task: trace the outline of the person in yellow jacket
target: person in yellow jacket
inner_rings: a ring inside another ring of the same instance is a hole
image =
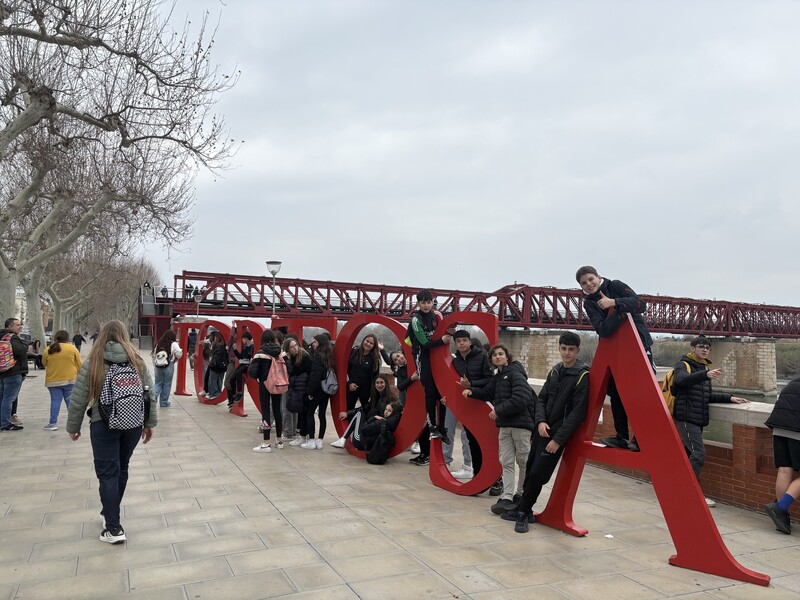
[[[45,384],[50,394],[51,402],[49,423],[43,429],[54,432],[58,429],[57,424],[62,400],[69,409],[70,399],[78,373],[82,365],[82,361],[79,350],[73,345],[69,343],[69,332],[65,330],[58,330],[54,336],[54,340],[45,350],[41,360],[46,369]]]

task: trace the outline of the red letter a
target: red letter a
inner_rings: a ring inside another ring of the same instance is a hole
[[[574,500],[586,459],[648,471],[677,553],[668,560],[670,564],[728,578],[761,585],[769,585],[769,576],[748,569],[739,564],[726,548],[704,499],[661,393],[638,335],[630,317],[610,338],[601,338],[591,369],[590,378],[589,407],[586,421],[576,432],[565,450],[549,501],[544,511],[535,518],[538,522],[577,536],[585,535],[589,531],[576,525],[571,517]],[[641,450],[637,453],[594,445],[592,441],[611,374],[613,376]]]

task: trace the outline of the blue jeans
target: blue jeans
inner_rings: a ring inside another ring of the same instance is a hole
[[[0,378],[0,428],[5,428],[11,424],[12,406],[20,390],[22,382],[22,374],[17,374]]]
[[[120,505],[127,485],[129,460],[141,437],[142,427],[129,430],[110,430],[103,420],[90,423],[90,435],[93,451],[95,471],[99,482],[99,491],[102,507],[102,513],[106,522],[106,528],[112,531],[120,530]]]
[[[443,455],[446,465],[450,465],[453,460],[453,450],[457,431],[456,427],[458,419],[452,411],[448,411],[445,418],[445,426],[453,443],[449,445],[442,444]],[[463,466],[472,467],[472,458],[469,443],[466,432],[466,428],[462,427],[460,434],[462,446],[463,462]]]
[[[208,388],[207,392],[208,396],[216,396],[220,394],[222,390],[223,379],[224,377],[224,372],[215,371],[210,369],[208,371],[209,376],[208,379]]]
[[[50,406],[50,416],[49,425],[56,425],[58,420],[62,399],[68,409],[71,394],[75,384],[69,384],[64,386],[49,387],[47,388],[50,394],[51,403]]]
[[[166,406],[169,401],[175,366],[171,361],[167,367],[154,367],[154,397],[158,399],[161,406]]]

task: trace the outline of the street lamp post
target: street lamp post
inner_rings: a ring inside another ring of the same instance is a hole
[[[199,294],[195,294],[193,298],[196,304],[196,317],[199,318],[199,307],[202,300],[202,296]]]
[[[282,263],[281,261],[267,261],[266,263],[267,269],[272,276],[272,318],[276,317],[275,296],[275,277],[280,270]]]

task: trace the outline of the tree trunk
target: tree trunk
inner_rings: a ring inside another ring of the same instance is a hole
[[[23,288],[25,292],[28,305],[28,314],[31,339],[40,341],[43,347],[46,345],[44,328],[42,316],[42,308],[39,293],[44,265],[35,267],[22,282]]]
[[[51,295],[51,299],[53,304],[53,333],[63,328],[62,325],[62,302],[58,300]]]
[[[0,318],[3,321],[8,318],[13,317],[20,317],[16,313],[15,296],[16,298],[16,289],[19,283],[17,270],[8,270],[2,262],[0,263]]]

